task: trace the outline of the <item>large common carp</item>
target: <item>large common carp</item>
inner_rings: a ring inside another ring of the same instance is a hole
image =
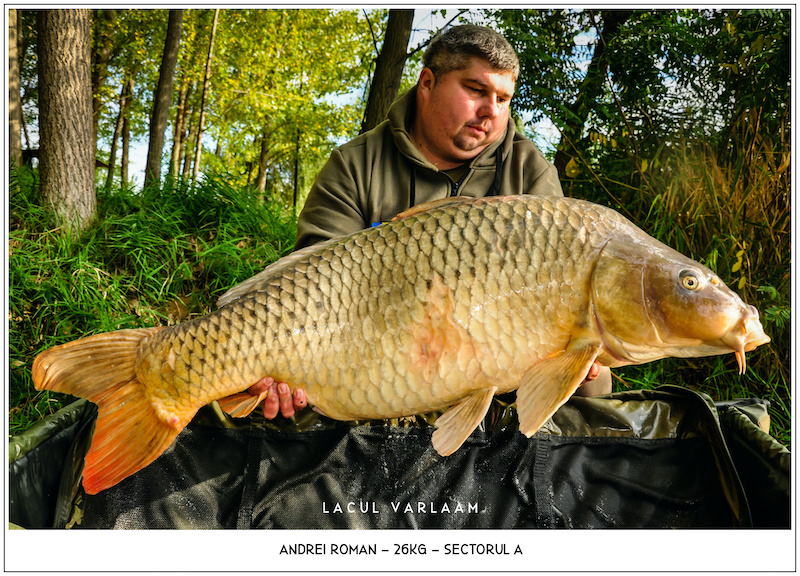
[[[450,408],[437,420],[432,444],[442,456],[454,452],[483,419],[494,394],[516,390],[520,430],[531,437],[580,385],[595,360],[608,367],[638,364],[670,356],[687,357],[735,352],[741,372],[745,370],[745,353],[768,341],[754,307],[747,305],[709,269],[658,242],[611,209],[568,198],[517,196],[485,199],[453,198],[413,208],[393,221],[301,251],[280,260],[222,297],[217,312],[176,326],[126,330],[92,336],[44,351],[33,361],[35,387],[81,396],[99,405],[99,415],[83,476],[87,493],[102,491],[149,464],[164,451],[203,405],[216,400],[241,415],[253,410],[257,399],[243,391],[266,375],[304,389],[310,403],[325,415],[339,420],[384,419]]]

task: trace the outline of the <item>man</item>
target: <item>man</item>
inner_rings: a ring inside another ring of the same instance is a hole
[[[299,218],[296,250],[324,240],[349,234],[391,219],[399,213],[417,204],[456,195],[478,197],[505,194],[563,195],[555,167],[547,161],[531,141],[517,132],[509,111],[519,72],[518,58],[510,44],[498,32],[472,24],[452,28],[433,39],[423,58],[424,66],[416,86],[402,96],[392,105],[385,122],[335,150],[315,181]],[[287,418],[306,405],[305,394],[299,389],[292,395],[286,383],[276,384],[269,376],[250,388],[252,394],[267,392],[263,407],[265,417],[274,418],[279,411]],[[582,396],[611,393],[610,371],[595,364],[580,391]]]

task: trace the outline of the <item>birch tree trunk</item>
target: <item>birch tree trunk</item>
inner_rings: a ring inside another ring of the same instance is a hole
[[[192,90],[192,84],[185,81],[180,89],[173,134],[173,146],[171,155],[170,170],[170,174],[176,179],[180,174],[181,160],[186,137],[187,102]]]

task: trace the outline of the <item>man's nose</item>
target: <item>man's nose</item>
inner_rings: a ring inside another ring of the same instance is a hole
[[[482,117],[495,117],[500,113],[501,105],[496,95],[489,95],[482,99],[482,100],[477,113]]]

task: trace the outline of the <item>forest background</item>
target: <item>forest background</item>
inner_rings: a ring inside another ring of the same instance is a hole
[[[769,400],[774,436],[791,447],[791,9],[727,10],[683,9],[661,10],[193,10],[8,10],[9,34],[9,427],[12,435],[57,409],[70,399],[33,389],[30,370],[34,355],[51,346],[97,332],[178,322],[211,312],[220,293],[292,250],[297,215],[315,176],[335,146],[380,122],[395,96],[415,83],[426,44],[439,27],[469,20],[501,30],[518,51],[522,69],[512,107],[519,129],[533,139],[558,168],[565,194],[612,206],[663,242],[704,263],[759,310],[771,343],[748,355],[748,373],[739,377],[733,356],[671,360],[615,370],[615,390],[678,384],[709,394],[715,401],[754,396]],[[131,148],[146,142],[148,151],[142,183],[131,174]]]

